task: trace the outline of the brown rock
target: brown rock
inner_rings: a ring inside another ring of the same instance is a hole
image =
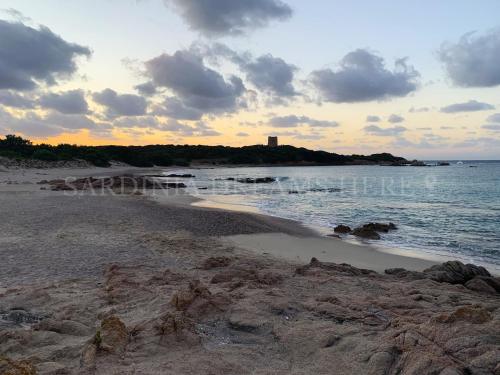
[[[159,335],[164,336],[173,335],[177,335],[181,334],[183,330],[194,331],[194,326],[192,322],[184,316],[180,314],[172,313],[167,313],[161,317],[155,327],[157,330]]]
[[[482,324],[487,322],[492,319],[492,315],[484,308],[478,307],[464,306],[466,307],[459,307],[456,311],[449,315],[443,315],[437,318],[437,321],[443,323],[453,323],[462,321],[474,324]]]
[[[30,362],[25,360],[15,361],[5,357],[0,357],[0,374],[5,375],[36,375],[36,369],[34,365]]]
[[[221,268],[229,266],[231,262],[231,259],[227,257],[222,256],[220,257],[212,257],[205,260],[202,265],[201,268],[205,270],[208,270],[216,268]]]
[[[127,345],[129,337],[127,329],[125,325],[117,316],[111,316],[106,318],[101,322],[100,341],[98,348],[107,351],[114,353],[120,353],[124,352]]]
[[[328,263],[320,262],[317,258],[312,258],[309,264],[304,266],[298,267],[296,270],[296,274],[304,276],[311,274],[315,274],[317,270],[340,274],[350,276],[354,276],[369,275],[376,274],[376,272],[371,270],[361,269],[352,266],[347,264],[342,264]]]

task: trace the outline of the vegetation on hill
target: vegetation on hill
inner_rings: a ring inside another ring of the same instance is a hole
[[[111,161],[123,162],[133,166],[144,167],[180,165],[187,166],[194,162],[210,164],[239,164],[258,165],[263,164],[274,165],[338,165],[361,164],[401,164],[406,162],[405,158],[396,157],[388,153],[376,154],[368,156],[358,155],[347,156],[323,151],[316,151],[289,146],[270,147],[259,145],[240,147],[193,145],[160,145],[138,146],[80,146],[67,144],[53,145],[43,144],[35,145],[30,141],[14,135],[8,135],[0,140],[0,156],[24,159],[36,159],[46,161],[69,160],[85,160],[97,166],[109,166]]]

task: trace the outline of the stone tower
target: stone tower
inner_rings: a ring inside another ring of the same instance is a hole
[[[268,139],[268,147],[278,147],[278,137],[276,136],[269,136]]]

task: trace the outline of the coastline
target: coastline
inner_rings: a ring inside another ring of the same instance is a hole
[[[141,373],[158,375],[168,373],[190,374],[331,373],[331,364],[336,362],[340,374],[388,374],[396,368],[402,373],[450,373],[495,373],[497,369],[500,305],[498,294],[479,279],[474,284],[454,284],[431,279],[429,275],[411,270],[426,268],[423,262],[381,253],[370,248],[320,236],[296,222],[263,215],[192,206],[195,198],[173,189],[151,198],[148,194],[94,194],[90,191],[72,192],[41,190],[38,181],[47,178],[148,172],[140,169],[115,168],[111,170],[22,171],[14,175],[0,174],[0,214],[7,219],[0,222],[0,370],[27,368],[40,375],[60,373],[91,374]],[[388,274],[369,271],[374,268],[383,271],[384,266],[408,267],[407,271]],[[324,255],[330,247],[334,258]],[[500,280],[486,278],[493,285]]]

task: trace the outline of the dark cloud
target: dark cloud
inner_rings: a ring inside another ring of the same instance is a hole
[[[159,128],[159,123],[155,117],[151,116],[134,116],[132,117],[121,117],[113,121],[113,126],[124,128]]]
[[[400,123],[405,121],[404,117],[395,114],[391,114],[388,119],[388,122],[393,123]]]
[[[361,48],[348,54],[341,60],[337,71],[326,69],[314,71],[311,75],[311,82],[319,92],[323,100],[340,103],[361,102],[389,99],[395,97],[403,97],[416,90],[419,73],[411,66],[407,65],[406,59],[398,59],[392,72],[385,67],[384,59]]]
[[[332,128],[340,126],[336,121],[318,120],[305,116],[287,115],[289,116],[278,116],[274,117],[269,120],[269,124],[274,127],[281,128],[291,128],[306,125],[312,127],[325,128],[327,127]]]
[[[441,108],[440,112],[447,113],[470,112],[471,112],[496,109],[493,105],[487,103],[479,102],[475,100],[471,100],[467,102],[454,104]]]
[[[186,107],[182,101],[174,97],[167,97],[161,105],[154,106],[153,114],[160,116],[166,116],[174,119],[183,120],[189,120],[193,121],[200,120],[204,113],[196,108]]]
[[[39,104],[43,107],[56,110],[64,114],[84,114],[88,112],[89,108],[83,90],[71,90],[66,92],[56,93],[48,93],[41,96],[39,100]]]
[[[488,117],[487,120],[489,122],[496,123],[500,123],[500,113],[495,113],[497,114],[494,114]]]
[[[134,90],[135,88],[141,95],[149,97],[154,95],[157,93],[157,89],[153,83],[151,82],[146,82],[141,84],[134,86]]]
[[[107,108],[106,113],[109,118],[124,116],[141,116],[146,114],[147,102],[143,97],[131,94],[120,94],[109,88],[93,94],[93,100],[97,103]]]
[[[470,33],[463,35],[457,43],[451,43],[443,44],[438,53],[439,58],[443,64],[450,78],[455,85],[465,87],[490,87],[500,85],[500,28],[483,35],[477,35],[474,33]]]
[[[172,55],[164,54],[146,62],[147,72],[156,86],[168,88],[175,93],[185,108],[189,108],[206,113],[230,113],[235,111],[245,104],[238,99],[245,93],[245,88],[240,78],[232,76],[227,80],[219,73],[205,66],[202,57],[191,51],[178,51]]]
[[[211,36],[232,35],[237,35],[242,34],[257,28],[261,28],[267,26],[272,20],[286,20],[292,16],[292,10],[287,4],[280,0],[163,0],[168,5],[172,5],[180,14],[184,20],[192,29]]]
[[[496,131],[500,131],[500,124],[486,124],[488,125],[483,125],[482,128],[488,130]]]
[[[46,27],[41,26],[37,29],[26,26],[21,23],[11,23],[0,19],[0,89],[31,90],[38,86],[42,82],[49,85],[55,84],[57,79],[68,77],[75,72],[77,68],[75,60],[79,56],[91,56],[91,51],[86,47],[67,42]]]
[[[366,119],[367,122],[380,122],[381,120],[382,119],[378,116],[374,115],[368,115]]]
[[[35,107],[35,103],[33,99],[24,95],[19,94],[15,92],[8,90],[0,90],[0,104],[5,106],[10,107],[25,109],[32,109]]]
[[[289,97],[297,95],[297,93],[293,85],[294,75],[298,68],[293,65],[286,63],[283,59],[274,57],[268,53],[268,55],[264,55],[251,62],[242,65],[243,70],[246,72],[248,80],[258,89],[280,97]]]
[[[376,125],[369,125],[363,128],[363,129],[366,133],[377,136],[398,136],[407,131],[406,127],[400,126],[396,126],[389,128],[382,128]]]
[[[271,103],[276,104],[284,104],[287,99],[299,95],[294,86],[295,73],[299,70],[296,66],[288,63],[281,58],[267,54],[254,58],[250,52],[238,52],[221,43],[215,43],[211,45],[206,45],[202,43],[197,43],[190,48],[198,54],[204,56],[209,61],[219,66],[223,60],[227,60],[237,65],[246,76],[247,81],[258,89],[271,97]]]
[[[17,117],[7,112],[0,109],[0,121],[8,131],[16,134],[21,133],[26,136],[31,137],[45,137],[56,136],[65,133],[74,133],[80,130],[85,129],[103,135],[109,133],[112,128],[111,124],[103,123],[96,123],[87,116],[78,114],[74,115],[62,114],[58,112],[51,112],[44,117],[32,111],[24,112],[21,116]]]

